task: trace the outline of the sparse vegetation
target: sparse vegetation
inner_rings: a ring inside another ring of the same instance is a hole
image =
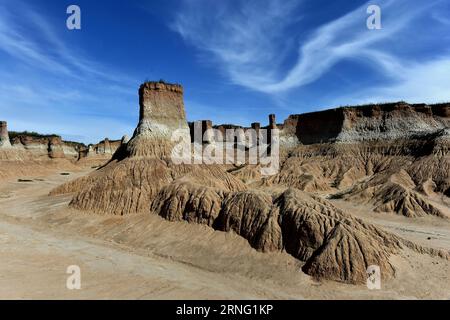
[[[163,79],[159,79],[158,81],[150,80],[147,78],[144,81],[144,83],[158,83],[167,85],[180,86],[182,85],[178,83],[172,83],[167,81]]]
[[[77,150],[85,149],[88,147],[83,143],[72,141],[68,141],[64,140],[63,143],[69,146],[71,146],[77,148],[79,149]]]
[[[10,139],[13,139],[18,136],[29,136],[35,138],[50,138],[57,137],[61,138],[61,136],[54,134],[42,134],[32,131],[22,131],[24,132],[9,131],[9,135]]]
[[[9,136],[10,140],[14,140],[16,137],[23,136],[27,136],[38,139],[58,138],[62,139],[60,135],[54,134],[42,134],[32,131],[24,131],[20,132],[14,131],[9,131]],[[86,148],[86,145],[83,143],[72,141],[65,141],[64,139],[64,143],[69,146],[71,146],[77,148]]]

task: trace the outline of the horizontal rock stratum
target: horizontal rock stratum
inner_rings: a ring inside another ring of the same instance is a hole
[[[433,105],[419,104],[409,104],[405,102],[378,104],[353,107],[345,107],[289,116],[284,125],[283,130],[285,135],[296,136],[301,144],[310,144],[332,142],[355,142],[369,140],[375,140],[398,139],[431,134],[450,127],[450,104],[437,104]]]

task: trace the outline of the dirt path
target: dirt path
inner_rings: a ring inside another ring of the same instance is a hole
[[[2,262],[0,266],[0,298],[11,298],[15,299],[30,298],[48,298],[52,299],[69,298],[173,298],[194,296],[200,298],[232,298],[237,296],[251,299],[258,297],[247,290],[241,283],[223,283],[213,275],[203,271],[200,277],[198,271],[176,263],[172,263],[151,257],[145,257],[111,248],[91,241],[70,238],[62,239],[31,230],[28,228],[7,223],[1,221],[0,225],[1,245],[0,254]],[[69,265],[77,265],[81,268],[82,282],[82,290],[70,290],[66,289],[67,269]]]
[[[255,288],[248,290],[248,285],[231,279],[222,279],[211,273],[175,262],[150,255],[144,256],[111,247],[111,245],[100,240],[66,234],[62,236],[34,230],[28,224],[40,203],[39,198],[45,197],[52,187],[64,179],[58,176],[51,176],[42,181],[38,180],[26,183],[11,183],[9,187],[3,186],[0,192],[0,253],[0,299],[47,298],[53,299],[78,298],[134,298],[185,298],[189,297],[204,298],[244,298],[249,299],[260,298],[265,295],[255,293]],[[65,285],[69,275],[66,271],[69,265],[77,265],[81,268],[82,290],[68,290]],[[67,205],[67,199],[59,203],[57,198],[47,204],[55,206]]]

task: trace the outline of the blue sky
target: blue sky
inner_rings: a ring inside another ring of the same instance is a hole
[[[266,123],[268,113],[275,113],[280,123],[289,115],[344,105],[402,100],[428,103],[450,101],[450,2],[445,0],[381,0],[377,1],[321,0],[133,0],[129,1],[109,0],[0,0],[0,120],[8,120],[10,130],[28,130],[61,134],[64,138],[91,143],[107,137],[119,139],[123,134],[131,135],[137,122],[138,112],[137,88],[145,80],[160,80],[181,83],[185,88],[185,101],[188,120],[211,119],[215,123],[231,123],[247,125],[255,121]],[[382,15],[382,30],[370,30],[366,28],[367,8],[371,4],[380,5]],[[76,3],[81,9],[81,30],[67,30],[66,25],[66,7]]]

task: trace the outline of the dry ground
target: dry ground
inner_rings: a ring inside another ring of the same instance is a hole
[[[401,299],[408,298],[429,299],[450,299],[450,262],[405,250],[401,257],[394,257],[391,262],[397,267],[396,279],[383,282],[381,290],[370,291],[364,286],[348,285],[329,281],[318,282],[301,272],[299,261],[286,254],[268,254],[260,253],[251,248],[245,240],[234,234],[214,231],[206,226],[178,222],[173,223],[151,214],[122,217],[100,216],[67,208],[71,197],[64,196],[48,197],[49,191],[56,186],[87,172],[72,172],[69,176],[58,173],[40,177],[31,177],[32,182],[0,181],[0,299],[250,299]],[[404,237],[432,247],[450,250],[450,223],[437,218],[413,219],[383,215],[375,216],[358,207],[349,211]],[[81,267],[82,290],[67,290],[66,285],[66,270],[69,265],[77,265]],[[349,208],[348,203],[336,201],[338,205]]]

